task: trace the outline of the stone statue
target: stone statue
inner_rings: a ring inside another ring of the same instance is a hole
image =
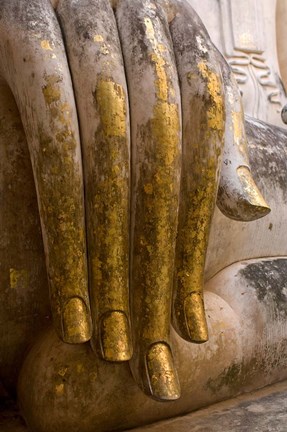
[[[3,285],[8,286],[2,327],[5,352],[0,369],[3,386],[13,390],[20,368],[19,395],[24,415],[32,431],[79,430],[83,432],[133,426],[142,422],[135,413],[126,421],[118,420],[122,408],[113,409],[112,391],[126,408],[132,399],[151,407],[149,420],[165,416],[163,406],[157,401],[174,401],[180,398],[182,383],[184,396],[175,407],[174,414],[191,409],[186,394],[192,394],[187,371],[180,384],[176,367],[188,370],[192,351],[200,358],[206,354],[201,347],[195,349],[189,342],[200,344],[209,340],[203,298],[204,273],[209,234],[216,201],[223,214],[235,221],[253,221],[267,215],[270,210],[251,175],[241,100],[237,83],[224,59],[212,43],[201,21],[190,5],[185,0],[60,0],[51,5],[49,0],[1,1],[0,5],[1,59],[1,119],[3,126],[0,139],[7,147],[3,160],[3,189],[11,201],[3,218]],[[221,310],[235,336],[238,328],[223,296],[211,297],[212,306]],[[17,247],[11,250],[11,231],[21,232]],[[33,184],[34,179],[44,247],[43,254]],[[24,191],[14,192],[16,177]],[[57,337],[50,324],[49,301]],[[23,358],[30,343],[33,347],[22,366]],[[261,129],[256,124],[249,128],[249,135]],[[178,336],[170,335],[171,320]],[[45,255],[48,283],[44,277]],[[21,213],[21,224],[13,228]],[[128,360],[135,383],[130,379]],[[30,205],[23,206],[24,194]],[[45,290],[49,284],[50,301]],[[23,298],[14,298],[19,291]],[[24,311],[34,312],[26,317]]]
[[[282,127],[281,111],[286,102],[285,92],[282,84],[285,68],[283,56],[285,51],[283,44],[284,39],[281,28],[284,24],[286,10],[285,1],[266,0],[262,1],[252,0],[244,0],[239,3],[233,0],[208,0],[203,3],[198,0],[189,0],[189,2],[203,19],[212,40],[226,58],[235,76],[241,92],[245,114],[269,123]],[[278,56],[276,46],[278,42],[278,49]],[[277,28],[275,24],[277,20]]]

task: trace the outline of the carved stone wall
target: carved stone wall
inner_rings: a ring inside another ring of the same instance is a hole
[[[277,0],[276,20],[277,30],[277,49],[281,75],[284,86],[287,88],[287,54],[286,33],[287,11],[287,4],[286,0]]]
[[[228,61],[235,75],[242,94],[245,113],[264,121],[283,127],[284,125],[281,119],[281,111],[286,102],[286,97],[279,70],[276,42],[276,0],[243,0],[239,2],[235,0],[207,0],[204,4],[199,0],[189,0],[204,22],[214,42]],[[281,30],[281,45],[284,43]],[[281,27],[278,26],[278,33]]]

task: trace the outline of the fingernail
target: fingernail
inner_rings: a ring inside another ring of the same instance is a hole
[[[150,347],[146,356],[146,362],[147,372],[151,394],[152,397],[161,401],[170,401],[178,399],[180,396],[180,386],[176,370],[174,366],[171,350],[167,344],[159,342]]]
[[[246,216],[247,220],[253,220],[257,219],[266,215],[271,211],[268,205],[261,194],[254,180],[248,167],[244,166],[239,166],[237,170],[238,177],[242,186],[244,203],[245,207]]]
[[[117,362],[126,361],[130,360],[132,356],[132,345],[129,322],[125,313],[120,311],[112,311],[106,313],[102,318],[100,324],[100,336],[102,357],[107,361]]]
[[[92,328],[90,319],[87,307],[84,301],[78,297],[73,297],[67,301],[63,308],[62,313],[62,318],[63,340],[68,343],[74,344],[87,342],[91,337],[91,332]]]
[[[189,334],[190,341],[194,343],[205,343],[208,339],[208,331],[202,294],[195,292],[186,297],[184,301],[184,309],[186,324]]]

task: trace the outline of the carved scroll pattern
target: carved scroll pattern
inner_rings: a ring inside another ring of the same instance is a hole
[[[244,87],[241,87],[249,80],[253,81],[254,88],[254,93],[255,97],[254,104],[259,107],[261,93],[258,85],[262,87],[266,93],[267,99],[270,103],[277,105],[279,110],[282,106],[280,95],[280,89],[274,80],[272,80],[272,73],[271,69],[268,65],[264,56],[256,53],[250,53],[238,52],[238,55],[234,55],[227,58],[228,62],[230,65],[238,83],[244,92]]]

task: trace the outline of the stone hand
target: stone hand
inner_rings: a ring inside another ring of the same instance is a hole
[[[48,0],[32,0],[28,2],[2,0],[0,4],[1,60],[0,75],[10,88],[18,105],[29,146],[37,192],[50,288],[50,295],[55,329],[64,342],[81,343],[92,339],[92,347],[107,361],[130,361],[132,372],[138,384],[146,393],[159,400],[171,400],[179,397],[180,390],[172,355],[169,336],[172,310],[174,327],[184,339],[198,344],[208,339],[203,300],[203,275],[209,229],[216,199],[222,154],[223,161],[218,200],[219,207],[227,216],[240,220],[252,220],[265,215],[269,209],[257,189],[249,171],[243,117],[238,90],[223,59],[212,44],[199,18],[184,0],[122,0],[111,2],[107,0],[61,0],[55,3],[56,13]],[[131,298],[131,328],[129,308]]]

